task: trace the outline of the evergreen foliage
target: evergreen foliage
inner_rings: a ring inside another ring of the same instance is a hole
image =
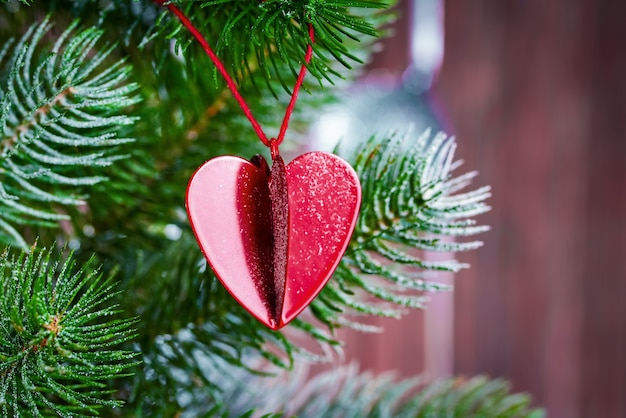
[[[439,417],[454,418],[483,417],[522,418],[545,418],[545,411],[533,407],[529,395],[512,393],[510,384],[503,379],[490,379],[485,376],[447,378],[429,382],[421,378],[399,379],[392,373],[377,375],[360,372],[354,363],[326,371],[311,377],[306,367],[296,366],[294,370],[274,377],[255,376],[223,363],[211,363],[209,372],[215,380],[219,375],[221,387],[221,404],[229,407],[225,410],[202,394],[200,388],[185,393],[194,395],[185,397],[183,417],[210,416],[248,416],[250,404],[256,406],[255,416],[265,413],[273,417],[327,418],[352,417],[363,417],[380,418],[386,417],[415,418]]]
[[[532,408],[529,396],[511,393],[510,385],[505,381],[498,379],[492,380],[480,375],[471,379],[453,378],[426,384],[417,379],[398,381],[391,375],[372,376],[368,373],[358,374],[354,368],[345,368],[323,374],[308,382],[303,389],[308,394],[306,403],[295,411],[294,415],[301,417],[342,417],[346,416],[363,417],[407,417],[416,418],[439,417],[461,418],[472,417],[541,418],[545,416],[544,410]]]
[[[93,49],[102,32],[92,28],[76,31],[77,21],[64,31],[49,51],[38,51],[38,45],[52,27],[48,18],[41,23],[33,26],[13,46],[11,41],[5,43],[0,55],[0,124],[2,131],[0,151],[0,242],[14,244],[24,248],[29,247],[15,225],[35,225],[53,227],[61,220],[70,218],[59,208],[68,205],[80,205],[84,203],[81,189],[106,179],[96,169],[110,165],[123,156],[116,152],[116,146],[131,141],[116,134],[120,126],[132,124],[135,119],[120,112],[138,100],[132,94],[137,88],[137,84],[125,82],[130,69],[120,61],[114,63],[106,62],[110,47],[96,53]]]
[[[36,253],[12,256],[6,250],[0,258],[0,412],[4,416],[93,416],[104,406],[120,406],[120,401],[108,398],[112,390],[107,388],[107,380],[127,375],[129,367],[133,366],[136,353],[113,348],[134,337],[133,319],[114,318],[122,311],[110,302],[118,292],[112,290],[115,284],[96,270],[90,262],[77,269],[70,255],[64,262],[50,250],[42,249]]]
[[[0,29],[0,242],[15,247],[5,251],[0,268],[3,290],[0,296],[0,415],[49,416],[251,416],[255,409],[282,417],[288,406],[275,403],[268,410],[253,389],[274,382],[277,391],[263,391],[263,397],[276,400],[296,389],[309,394],[292,413],[310,417],[324,409],[331,416],[385,416],[423,411],[451,411],[453,397],[476,399],[477,411],[497,411],[508,402],[528,411],[528,399],[512,396],[501,381],[471,380],[424,388],[415,381],[397,382],[386,377],[374,378],[349,369],[337,371],[337,395],[329,397],[320,390],[330,376],[283,387],[267,375],[299,373],[301,362],[326,360],[342,349],[334,331],[343,325],[371,331],[353,317],[361,315],[398,316],[407,308],[424,308],[428,292],[450,289],[436,282],[436,271],[456,271],[467,266],[454,260],[431,262],[427,252],[455,252],[476,249],[481,242],[465,238],[486,230],[472,219],[487,210],[488,187],[464,192],[475,173],[455,175],[454,140],[442,134],[373,135],[346,157],[356,169],[363,186],[363,208],[347,252],[333,278],[307,311],[280,333],[265,329],[236,303],[214,277],[194,239],[183,209],[185,186],[192,172],[208,158],[229,153],[246,157],[266,152],[208,59],[159,1],[139,0],[44,0],[0,3]],[[357,73],[346,69],[363,62],[380,27],[391,16],[384,1],[350,0],[173,0],[190,17],[220,55],[265,130],[277,130],[296,75],[309,43],[308,25],[315,27],[314,55],[308,76],[282,150],[286,153],[299,149],[298,141],[317,109],[335,100],[335,84]],[[38,235],[42,247],[65,249],[59,252],[31,247]],[[115,292],[110,277],[120,280]]]
[[[344,314],[347,308],[355,313],[398,317],[399,309],[363,303],[361,294],[355,295],[355,289],[363,290],[381,300],[401,307],[422,308],[427,299],[422,292],[450,290],[449,286],[428,280],[435,271],[457,271],[468,266],[455,260],[443,261],[427,261],[423,256],[429,252],[456,252],[474,249],[482,245],[480,241],[458,242],[448,238],[470,236],[487,230],[487,226],[477,226],[472,217],[490,210],[484,201],[490,195],[488,186],[462,193],[457,193],[469,185],[476,172],[471,172],[452,178],[452,171],[461,164],[454,161],[455,141],[442,133],[434,135],[427,131],[416,139],[411,134],[374,137],[350,160],[359,175],[363,191],[363,202],[357,225],[349,246],[330,284],[325,287],[317,302],[312,305],[317,317],[330,327],[344,325],[360,326],[347,321]],[[416,250],[421,251],[422,256],[416,256]]]
[[[208,32],[218,54],[223,59],[230,74],[236,75],[241,83],[260,67],[266,81],[276,76],[286,91],[291,91],[288,86],[292,84],[281,69],[284,64],[288,65],[290,77],[295,77],[304,59],[304,52],[310,42],[308,24],[312,25],[315,31],[314,55],[308,67],[311,75],[320,80],[325,79],[331,82],[336,78],[344,77],[335,64],[351,69],[352,63],[362,63],[362,58],[352,50],[351,46],[363,39],[363,35],[375,37],[380,33],[374,25],[387,19],[388,13],[366,13],[367,9],[379,9],[384,11],[388,6],[384,0],[333,0],[299,1],[267,0],[260,2],[232,0],[196,0],[192,1],[173,1],[174,4],[180,4],[186,14],[191,17],[196,26]],[[183,50],[194,41],[175,19],[170,19],[170,26],[162,25],[155,27],[153,36],[165,33],[180,40]],[[213,17],[217,15],[222,17],[218,22]]]

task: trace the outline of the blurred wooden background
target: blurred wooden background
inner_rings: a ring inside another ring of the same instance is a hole
[[[626,417],[626,1],[562,0],[449,0],[445,2],[445,60],[433,91],[460,146],[456,156],[465,160],[467,169],[477,169],[481,173],[476,183],[493,185],[492,211],[480,219],[493,229],[482,237],[486,246],[462,258],[473,266],[456,276],[454,298],[454,336],[451,372],[455,374],[484,374],[511,379],[515,389],[530,392],[538,405],[545,406],[551,418]],[[423,313],[414,313],[404,321],[383,321],[390,329],[385,336],[351,336],[347,353],[360,359],[364,368],[380,370],[398,369],[407,376],[428,368],[424,350],[432,333],[424,332]],[[386,49],[375,57],[371,69],[385,68],[399,77],[408,63],[408,19],[398,21],[395,37],[385,41]],[[403,0],[400,7],[407,13],[412,5],[411,0]]]

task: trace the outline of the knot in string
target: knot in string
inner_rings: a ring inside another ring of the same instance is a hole
[[[271,138],[269,141],[269,146],[271,154],[272,160],[274,160],[279,154],[279,148],[278,148],[281,141],[280,141],[276,138]]]

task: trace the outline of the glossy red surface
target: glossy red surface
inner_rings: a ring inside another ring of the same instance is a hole
[[[194,232],[203,252],[216,275],[233,297],[256,318],[270,328],[276,330],[290,322],[317,296],[336,268],[347,246],[356,222],[361,198],[360,185],[356,173],[344,160],[332,154],[320,152],[312,152],[300,156],[286,166],[288,212],[287,261],[284,289],[276,289],[274,270],[274,248],[284,248],[284,243],[277,246],[274,241],[284,241],[284,234],[272,230],[272,205],[269,188],[269,176],[265,167],[237,157],[226,156],[213,159],[201,166],[191,178],[187,191],[187,210]]]

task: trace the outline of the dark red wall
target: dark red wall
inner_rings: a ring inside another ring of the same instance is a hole
[[[480,219],[493,229],[482,236],[486,246],[464,257],[473,267],[457,275],[454,312],[454,372],[458,374],[487,374],[511,379],[516,390],[530,391],[537,403],[546,407],[551,418],[626,417],[626,1],[564,0],[450,0],[445,2],[445,60],[435,90],[460,145],[456,156],[465,160],[467,169],[478,169],[477,185],[493,185],[492,211]],[[393,330],[374,345],[352,336],[347,351],[361,357],[365,367],[380,370],[398,367],[405,375],[425,366],[422,349],[412,348],[414,355],[400,358],[389,347],[400,345],[415,347],[416,343],[405,339],[422,330],[423,314],[417,314],[403,323],[406,331]],[[386,50],[376,56],[371,68],[387,68],[399,76],[407,63],[407,19],[399,21],[396,40],[386,41]],[[402,9],[409,10],[410,0],[401,1]]]
[[[626,417],[626,1],[561,0],[528,0],[510,1],[495,0],[451,1],[446,2],[446,57],[437,88],[459,140],[461,157],[481,172],[480,180],[493,186],[492,212],[484,218],[494,229],[485,236],[485,246],[472,256],[473,269],[457,276],[455,320],[455,370],[460,373],[487,373],[512,379],[517,389],[528,390],[555,417]]]

